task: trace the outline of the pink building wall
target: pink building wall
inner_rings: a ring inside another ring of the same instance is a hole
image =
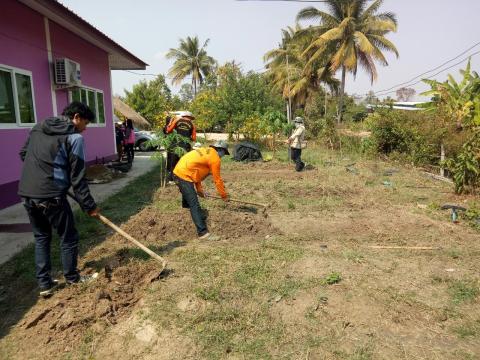
[[[115,144],[115,140],[113,135],[112,102],[112,98],[110,86],[110,72],[107,53],[84,40],[55,23],[50,22],[50,35],[53,57],[55,58],[66,57],[81,64],[81,80],[83,86],[101,90],[103,91],[104,98],[105,120],[105,126],[89,126],[83,134],[86,142],[86,153],[87,161],[95,160],[96,157],[107,157],[114,154]],[[62,110],[68,103],[68,91],[62,90],[56,92],[58,114],[61,114]]]
[[[32,72],[36,117],[37,122],[54,115],[51,88],[44,17],[40,14],[15,0],[2,0],[2,21],[0,25],[0,64],[13,67]],[[102,90],[104,95],[105,126],[89,127],[84,134],[86,145],[87,161],[94,161],[96,157],[100,158],[110,158],[114,153],[114,147],[115,141],[113,132],[112,109],[112,101],[110,83],[110,72],[107,53],[53,22],[49,20],[51,46],[53,58],[66,57],[80,63],[82,82],[84,86]],[[27,139],[31,127],[15,127],[6,129],[0,127],[0,209],[18,202],[17,189],[22,167],[22,162],[17,154]],[[59,89],[56,93],[57,110],[59,115],[68,102],[68,91]]]
[[[48,60],[43,16],[31,10],[27,7],[13,0],[3,0],[1,5],[2,11],[2,16],[0,40],[0,64],[27,70],[32,72],[33,84],[37,121],[52,115],[52,104],[48,66]],[[22,165],[18,153],[28,135],[31,128],[17,127],[6,129],[0,129],[0,185],[19,180]],[[4,194],[0,193],[3,198]]]

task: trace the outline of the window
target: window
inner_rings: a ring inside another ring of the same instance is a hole
[[[70,91],[70,97],[71,101],[79,101],[87,105],[94,112],[95,116],[94,124],[105,124],[104,101],[103,92],[94,89],[77,87]]]
[[[31,125],[35,123],[35,112],[31,73],[23,70],[0,66],[0,125],[6,124],[15,125]]]

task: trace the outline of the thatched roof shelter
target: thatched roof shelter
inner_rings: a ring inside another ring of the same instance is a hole
[[[150,128],[150,124],[147,120],[126,104],[118,97],[114,97],[113,100],[114,110],[121,114],[126,118],[131,119],[136,127],[140,129],[145,129]]]

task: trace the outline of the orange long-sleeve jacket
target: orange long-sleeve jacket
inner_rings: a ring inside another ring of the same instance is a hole
[[[192,121],[188,118],[176,117],[166,126],[165,133],[168,134],[176,130],[178,134],[179,134],[196,142],[196,128]]]
[[[174,169],[174,174],[184,180],[194,183],[198,193],[203,193],[203,190],[201,182],[211,173],[218,192],[221,197],[225,199],[227,195],[224,184],[220,174],[221,160],[214,148],[202,148],[193,150],[182,156]]]

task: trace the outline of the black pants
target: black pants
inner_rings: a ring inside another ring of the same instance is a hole
[[[26,209],[31,223],[35,241],[35,257],[36,277],[40,288],[49,288],[52,283],[51,270],[50,247],[52,236],[52,227],[56,230],[60,239],[61,257],[64,277],[69,282],[77,282],[80,276],[77,267],[79,235],[74,225],[74,219],[72,211],[68,202],[65,197],[52,199],[38,199],[24,198],[24,205]]]
[[[134,156],[134,144],[125,144],[124,146],[125,154],[126,152],[128,162],[133,162]]]
[[[291,158],[295,163],[295,168],[297,172],[298,172],[302,171],[305,165],[302,161],[301,158],[302,149],[291,148]]]
[[[198,236],[201,236],[207,233],[208,231],[206,223],[206,214],[200,205],[196,191],[193,183],[182,179],[174,175],[174,179],[182,195],[182,207],[190,209],[191,216],[196,228]]]
[[[175,167],[180,159],[180,157],[171,150],[167,152],[167,170],[168,174],[167,177],[167,181],[172,181],[174,180],[174,176],[173,171]],[[190,143],[183,143],[176,146],[183,148],[186,152],[187,152],[191,151],[191,147]]]

